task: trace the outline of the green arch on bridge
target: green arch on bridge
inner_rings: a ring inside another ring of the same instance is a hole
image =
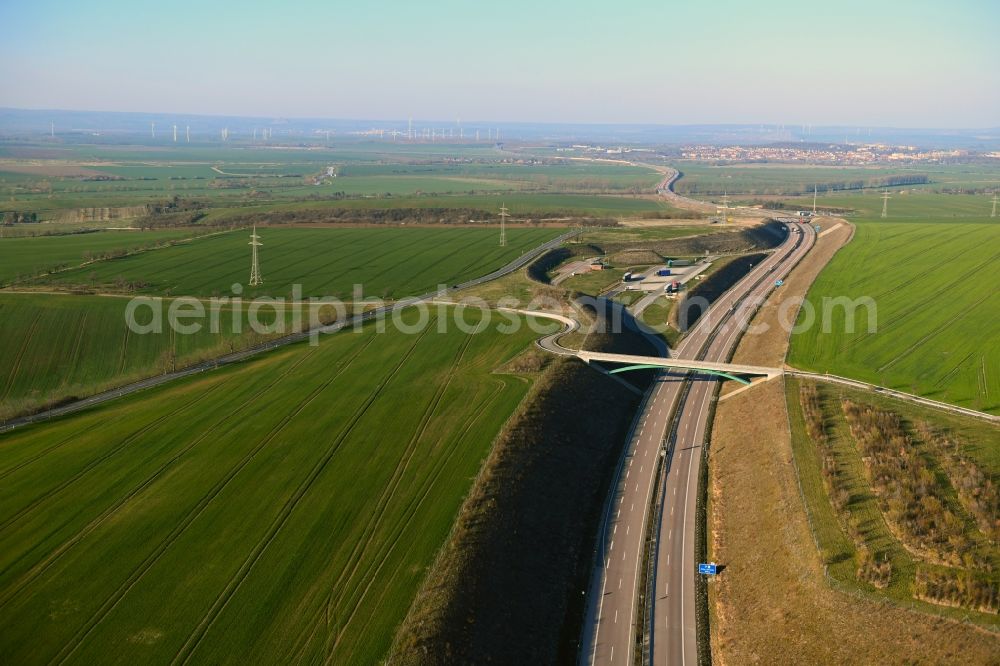
[[[751,385],[751,382],[742,378],[725,372],[714,370],[694,368],[690,368],[690,370],[722,377],[747,385]],[[638,364],[617,368],[608,372],[614,374],[629,371],[645,369],[659,369],[670,368],[671,366],[655,364]]]

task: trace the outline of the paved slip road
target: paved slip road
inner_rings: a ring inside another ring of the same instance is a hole
[[[584,664],[632,664],[637,636],[646,628],[637,626],[638,594],[647,582],[652,584],[656,602],[652,612],[651,651],[656,663],[697,663],[694,645],[694,534],[697,479],[709,406],[718,382],[713,379],[688,380],[686,375],[661,373],[642,405],[625,450],[613,495],[608,505],[596,564],[588,595],[580,661]],[[756,303],[810,248],[815,236],[809,227],[801,227],[804,233],[791,233],[777,250],[726,293],[701,317],[676,350],[676,357],[726,361],[742,329],[756,309]],[[656,521],[655,569],[650,582],[645,580],[642,563],[645,532],[650,520]],[[651,507],[658,480],[665,491],[656,507]],[[657,458],[665,454],[665,473],[659,479]],[[681,400],[676,429],[671,427],[676,404]],[[670,433],[669,450],[663,449]]]

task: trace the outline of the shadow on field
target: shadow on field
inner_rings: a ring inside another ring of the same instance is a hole
[[[452,535],[441,553],[398,634],[389,662],[398,664],[503,663],[574,663],[584,611],[584,594],[591,571],[594,549],[606,495],[640,397],[574,358],[560,358],[550,363],[499,437],[458,518]],[[590,336],[587,346],[646,354],[654,353],[639,333],[626,329],[623,333]],[[649,377],[630,377],[635,381],[644,389]]]

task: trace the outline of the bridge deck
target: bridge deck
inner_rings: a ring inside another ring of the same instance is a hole
[[[772,378],[783,374],[783,368],[777,368],[698,360],[617,354],[601,352],[581,351],[576,354],[580,359],[589,363],[593,361],[608,363],[617,363],[633,365],[645,365],[683,370],[704,370],[719,374],[766,376]]]

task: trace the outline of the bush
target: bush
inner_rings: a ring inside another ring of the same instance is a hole
[[[866,471],[886,520],[903,543],[913,552],[925,554],[943,563],[955,565],[971,562],[978,568],[989,568],[989,560],[977,552],[974,543],[965,532],[961,519],[952,512],[944,501],[933,471],[916,449],[913,442],[903,429],[899,416],[890,412],[844,399],[842,406],[852,435],[860,445]]]
[[[914,596],[923,600],[942,605],[957,606],[994,614],[1000,613],[1000,586],[995,582],[978,577],[968,572],[932,569],[928,567],[918,567],[915,579]]]

